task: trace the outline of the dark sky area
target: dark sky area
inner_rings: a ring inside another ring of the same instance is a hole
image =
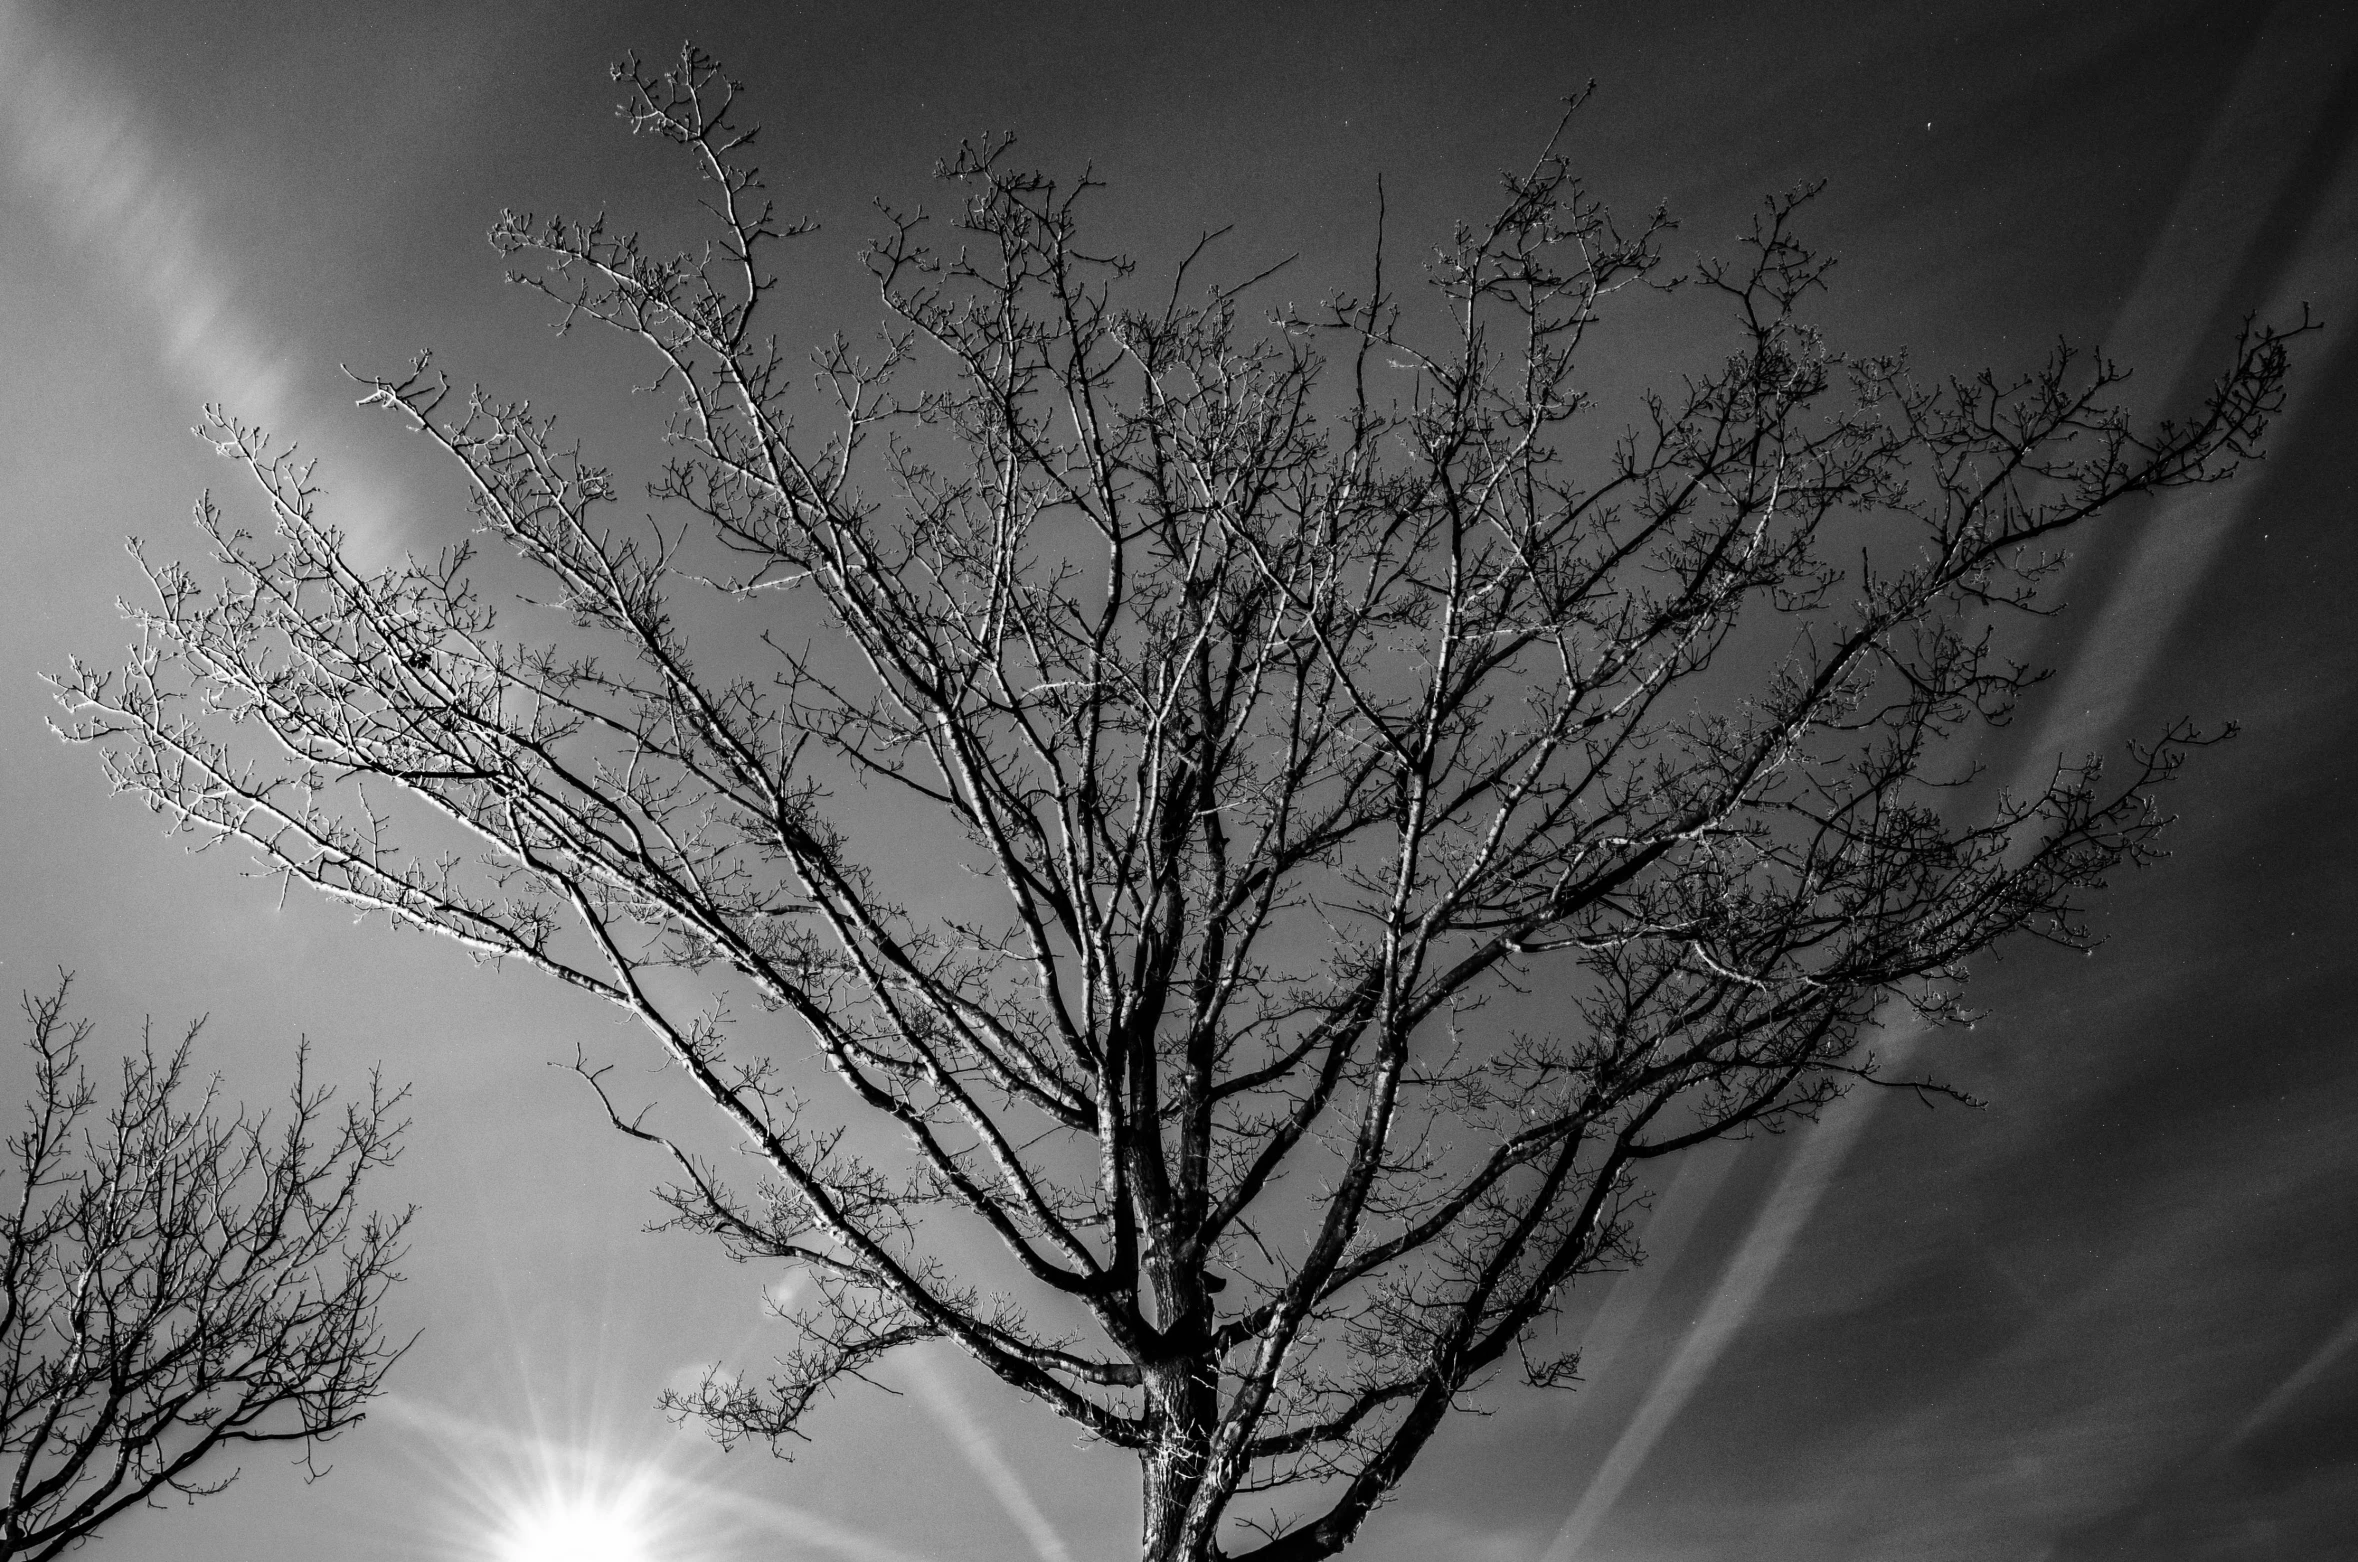
[[[464,535],[458,483],[355,401],[338,365],[381,370],[430,345],[453,374],[567,413],[593,438],[638,418],[607,344],[554,338],[481,239],[504,206],[680,226],[694,187],[611,117],[610,58],[668,56],[690,34],[747,82],[781,202],[815,217],[783,333],[866,329],[876,314],[856,249],[962,137],[1008,128],[1043,167],[1095,166],[1111,241],[1153,257],[1228,223],[1239,271],[1299,252],[1286,284],[1310,300],[1365,268],[1379,174],[1400,243],[1435,241],[1544,140],[1563,94],[1597,80],[1573,143],[1597,190],[1627,210],[1670,205],[1676,257],[1725,248],[1763,193],[1826,177],[1808,231],[1842,259],[1821,315],[1843,348],[1908,347],[1925,372],[2031,365],[2058,335],[2116,352],[2146,413],[2193,407],[2244,317],[2319,312],[2264,465],[2090,539],[2040,653],[2061,671],[1990,760],[2004,768],[2120,745],[2181,715],[2244,728],[2171,791],[2173,857],[2114,885],[2093,959],[2022,948],[1979,973],[1980,1025],[1913,1053],[1988,1108],[1852,1099],[1811,1133],[1707,1150],[1663,1182],[1643,1267],[1578,1309],[1588,1383],[1570,1395],[1499,1391],[1442,1436],[1350,1555],[1365,1562],[2288,1559],[2358,1556],[2358,1032],[2349,997],[2358,914],[2358,486],[2358,9],[2328,4],[1216,4],[849,5],[0,3],[0,986],[39,988],[68,966],[111,1041],[209,1012],[204,1059],[253,1099],[273,1094],[302,1034],[339,1078],[379,1061],[416,1085],[411,1150],[380,1196],[422,1208],[392,1321],[424,1336],[316,1487],[266,1450],[224,1497],[119,1523],[94,1557],[495,1561],[519,1511],[580,1498],[650,1541],[584,1562],[1100,1558],[1134,1544],[1133,1468],[939,1351],[824,1409],[793,1463],[717,1451],[650,1408],[663,1384],[779,1346],[758,1273],[642,1228],[660,1175],[560,1069],[579,1042],[653,1062],[618,1014],[248,878],[230,851],[190,857],[46,729],[40,670],[120,651],[127,533],[191,552],[190,502],[231,475],[187,430],[215,399],[316,455],[333,517],[379,558]],[[1689,344],[1607,371],[1638,386]]]

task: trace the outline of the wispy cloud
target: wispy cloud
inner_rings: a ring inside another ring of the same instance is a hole
[[[1868,1121],[1880,1092],[1855,1094],[1836,1103],[1806,1134],[1690,1331],[1652,1384],[1545,1553],[1545,1562],[1570,1562],[1579,1557],[1651,1452],[1741,1329],[1812,1215],[1837,1170]],[[1917,1033],[1911,1028],[1888,1032],[1878,1049],[1887,1067],[1898,1068]]]
[[[908,1378],[916,1394],[952,1439],[999,1505],[1025,1536],[1041,1562],[1072,1562],[1070,1552],[1020,1476],[1001,1453],[997,1442],[962,1400],[937,1360],[921,1355],[912,1360]]]
[[[2331,1367],[2358,1345],[2358,1312],[2348,1317],[2296,1368],[2277,1384],[2246,1417],[2227,1440],[2229,1446],[2245,1441],[2280,1415]]]
[[[284,347],[236,305],[235,269],[206,240],[202,202],[159,150],[160,135],[127,98],[75,58],[66,44],[16,0],[0,0],[0,59],[8,62],[8,89],[0,94],[0,133],[13,177],[44,207],[58,234],[95,285],[143,308],[152,319],[158,358],[197,398],[230,402],[246,416],[269,423],[287,410],[292,374]]]
[[[1651,1384],[1545,1553],[1545,1562],[1571,1562],[1580,1557],[1641,1467],[1753,1313],[1882,1099],[1870,1091],[1842,1101],[1799,1145],[1713,1290],[1699,1318]],[[2212,504],[2167,531],[2150,528],[2094,620],[2085,642],[2103,654],[2077,658],[2065,671],[2013,788],[2036,789],[2057,750],[2100,742],[2157,661],[2210,564],[2233,529],[2233,504]],[[2217,189],[2250,176],[2247,151],[2230,132],[2284,87],[2279,69],[2284,39],[2263,39],[2250,53],[2185,176],[2175,208],[2115,323],[2112,341],[2158,347],[2145,365],[2146,382],[2168,386],[2184,381],[2196,344],[2183,331],[2190,282],[2217,295],[2243,268],[2215,264]],[[2321,1345],[2244,1423],[2253,1430],[2358,1341],[2356,1318]],[[2311,232],[2304,256],[2286,258],[2263,309],[2279,316],[2319,274],[2317,256],[2335,252],[2330,234]],[[2327,211],[2341,213],[2353,206],[2348,160],[2334,147]],[[1918,1033],[1887,1034],[1879,1049],[1891,1062],[1911,1048]],[[2197,297],[2197,320],[2236,299]],[[2299,25],[2287,6],[2271,24],[2273,31]],[[2280,183],[2299,179],[2302,169],[2279,169]]]
[[[1728,1146],[1713,1146],[1679,1158],[1671,1184],[1659,1194],[1640,1235],[1646,1262],[1617,1276],[1605,1301],[1582,1334],[1579,1343],[1579,1369],[1591,1382],[1607,1377],[1613,1363],[1652,1312],[1654,1299],[1666,1275],[1675,1267],[1702,1215],[1708,1210],[1737,1159]]]

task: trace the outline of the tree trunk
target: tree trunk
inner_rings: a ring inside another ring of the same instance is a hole
[[[1196,1482],[1178,1467],[1183,1460],[1179,1450],[1167,1444],[1142,1457],[1142,1503],[1141,1562],[1194,1562],[1181,1552],[1186,1511]]]
[[[1142,1486],[1141,1562],[1207,1562],[1217,1555],[1213,1535],[1188,1536],[1187,1516],[1203,1479],[1217,1407],[1216,1385],[1208,1362],[1184,1358],[1146,1372],[1155,1435],[1152,1446],[1141,1456]]]

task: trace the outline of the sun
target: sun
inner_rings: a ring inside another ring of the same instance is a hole
[[[499,1539],[493,1554],[497,1562],[659,1562],[646,1530],[623,1505],[584,1495],[546,1500],[514,1516]]]

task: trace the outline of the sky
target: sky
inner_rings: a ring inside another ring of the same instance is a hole
[[[117,1524],[94,1557],[483,1559],[531,1512],[582,1502],[666,1560],[1118,1557],[1134,1542],[1133,1470],[945,1354],[923,1354],[821,1413],[793,1462],[714,1450],[652,1410],[657,1390],[717,1358],[757,1365],[777,1340],[758,1273],[642,1229],[659,1176],[553,1062],[638,1043],[617,1014],[242,877],[228,852],[191,857],[48,732],[40,671],[119,652],[127,534],[188,551],[190,504],[230,475],[188,431],[210,400],[302,443],[356,545],[385,559],[463,534],[456,484],[355,401],[339,366],[386,368],[431,345],[454,373],[619,431],[621,358],[553,336],[480,237],[505,206],[677,219],[670,164],[613,122],[606,62],[698,41],[747,81],[783,203],[820,219],[783,332],[817,336],[873,315],[856,248],[960,138],[1008,128],[1042,166],[1097,170],[1108,229],[1144,254],[1232,222],[1240,267],[1298,252],[1305,279],[1349,278],[1364,261],[1381,174],[1393,233],[1438,239],[1544,138],[1563,94],[1596,80],[1575,152],[1623,209],[1669,203],[1675,256],[1724,246],[1763,193],[1826,177],[1809,232],[1842,258],[1824,314],[1841,346],[1909,349],[1924,370],[2025,367],[2059,335],[2117,353],[2146,412],[2189,408],[2243,317],[2319,312],[2264,465],[2090,542],[2040,652],[2060,670],[2002,759],[2111,749],[2180,715],[2243,726],[2173,789],[2172,857],[2114,886],[2093,958],[2017,951],[1977,975],[1982,1024],[1917,1052],[1986,1109],[1853,1099],[1812,1131],[1694,1154],[1659,1190],[1643,1266],[1583,1316],[1585,1385],[1571,1394],[1497,1393],[1443,1434],[1349,1556],[1520,1562],[2329,1558],[2358,1548],[2358,1046],[2348,975],[2358,918],[2358,643],[2347,607],[2358,559],[2349,440],[2358,394],[2358,14],[2327,4],[1223,5],[178,4],[0,2],[0,984],[41,989],[64,967],[112,1040],[207,1013],[203,1060],[255,1101],[276,1093],[300,1035],[345,1080],[378,1061],[416,1087],[409,1153],[378,1196],[421,1209],[390,1322],[420,1341],[316,1486],[264,1450],[226,1495]]]

